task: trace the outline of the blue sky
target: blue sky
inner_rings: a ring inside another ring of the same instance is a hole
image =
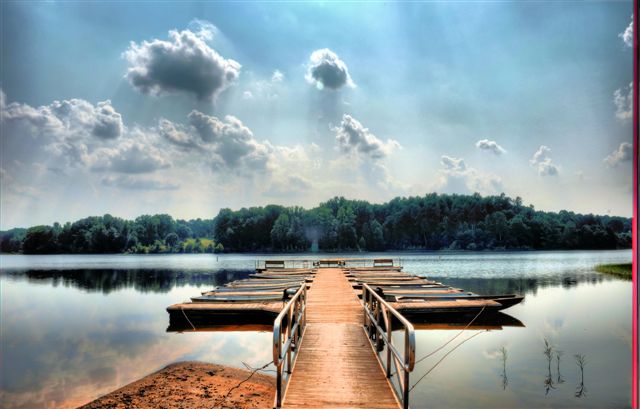
[[[632,126],[629,87],[633,77],[632,54],[629,38],[633,2],[557,2],[294,3],[174,3],[118,2],[87,4],[79,2],[2,2],[2,194],[0,228],[73,220],[88,215],[108,213],[124,217],[163,212],[182,218],[211,217],[221,208],[271,204],[312,206],[335,195],[381,202],[398,195],[422,195],[429,192],[497,194],[503,192],[543,210],[568,210],[630,216],[632,205]]]

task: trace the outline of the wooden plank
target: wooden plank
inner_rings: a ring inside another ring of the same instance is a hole
[[[307,326],[297,359],[284,398],[283,408],[398,408],[399,404],[362,328],[363,312],[361,304],[341,269],[323,268],[318,272],[313,286],[308,294],[307,309]]]

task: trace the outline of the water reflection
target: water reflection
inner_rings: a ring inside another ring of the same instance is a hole
[[[548,371],[545,377],[544,381],[545,391],[545,395],[547,395],[551,389],[555,389],[554,382],[551,372],[551,362],[553,358],[553,348],[545,337],[544,342],[545,346],[544,347],[543,353],[546,358],[548,365]]]
[[[560,368],[560,364],[561,358],[562,357],[564,353],[560,350],[556,350],[557,368],[557,377],[556,382],[559,386],[560,385],[564,383],[564,379],[561,374]]]
[[[501,375],[502,381],[502,385],[504,391],[508,385],[508,380],[506,368],[507,357],[508,355],[506,347],[503,346],[500,350],[503,367],[503,371]]]
[[[74,287],[89,291],[95,291],[107,294],[116,291],[132,288],[141,293],[153,292],[158,293],[166,293],[177,287],[191,286],[202,287],[211,287],[224,284],[230,281],[247,278],[254,271],[250,269],[213,268],[208,270],[142,269],[80,269],[48,270],[44,269],[22,270],[15,269],[3,272],[3,276],[11,280],[25,280],[30,283],[56,286]],[[553,277],[537,278],[495,278],[489,280],[485,278],[459,278],[430,276],[430,278],[445,284],[481,294],[536,294],[539,289],[560,286],[567,289],[583,283],[597,284],[616,279],[597,273],[575,275],[567,274]]]
[[[443,283],[450,286],[455,287],[485,295],[502,294],[531,294],[535,295],[541,289],[552,287],[561,287],[567,289],[573,288],[582,283],[598,284],[603,282],[615,280],[616,279],[596,272],[573,274],[565,273],[561,275],[541,278],[530,277],[526,278],[494,278],[489,280],[485,278],[472,277],[468,278],[458,278],[434,276],[429,276],[429,278]]]
[[[176,287],[192,286],[201,287],[211,287],[224,284],[231,281],[247,278],[254,271],[250,270],[234,270],[228,269],[179,271],[168,269],[72,269],[68,270],[15,270],[5,273],[7,278],[14,280],[25,280],[32,284],[39,284],[79,288],[87,291],[108,294],[115,291],[132,288],[141,293],[153,292],[158,293],[167,293]]]
[[[582,354],[575,354],[574,357],[579,368],[580,372],[580,381],[576,387],[575,398],[581,398],[587,395],[587,390],[584,384],[584,368],[586,364],[586,356]]]
[[[51,258],[37,258],[38,268],[30,268],[27,262],[20,268],[6,269],[4,254],[0,276],[0,337],[2,364],[0,370],[0,408],[75,407],[176,361],[198,360],[242,367],[242,361],[256,368],[271,359],[271,326],[242,331],[248,327],[204,328],[185,334],[167,332],[168,314],[164,308],[227,281],[248,275],[257,256],[223,255],[218,264],[213,257],[137,257],[101,256],[90,266],[75,264],[70,269],[67,256],[61,256],[55,264],[48,264]],[[413,384],[445,354],[470,335],[484,333],[459,346],[411,392],[411,408],[510,408],[571,407],[582,408],[631,407],[631,283],[595,274],[588,266],[632,257],[630,252],[532,253],[443,255],[441,262],[433,255],[409,255],[405,261],[405,270],[425,273],[451,285],[484,294],[506,292],[527,294],[525,302],[496,315],[496,321],[483,314],[452,344],[418,366],[410,376]],[[434,320],[416,325],[417,357],[424,357],[468,325],[469,318],[455,322]],[[555,389],[546,395],[540,382],[550,371]],[[553,346],[551,366],[547,360],[540,334]],[[599,382],[590,382],[586,399],[585,366]],[[573,354],[587,353],[580,367]]]

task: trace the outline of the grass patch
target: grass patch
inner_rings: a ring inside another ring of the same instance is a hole
[[[199,240],[201,244],[201,246],[205,248],[212,244],[215,245],[214,241],[212,239],[204,238],[199,238]],[[196,238],[188,238],[184,241],[184,245],[186,245],[191,244],[193,247],[196,243]]]
[[[595,270],[602,273],[613,275],[623,278],[628,279],[632,279],[632,263],[624,263],[620,264],[603,264],[595,266]]]

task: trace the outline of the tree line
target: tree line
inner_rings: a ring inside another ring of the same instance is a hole
[[[211,253],[223,251],[223,246],[212,239],[213,220],[175,220],[168,214],[144,215],[132,220],[127,220],[107,215],[90,217],[62,225],[55,223],[51,226],[41,225],[25,229],[17,228],[0,233],[0,248],[3,252],[31,254],[118,253]]]
[[[631,247],[631,218],[577,213],[568,211],[548,212],[535,210],[533,206],[525,206],[519,197],[447,194],[430,193],[424,196],[400,197],[381,204],[335,197],[311,209],[273,205],[235,210],[223,208],[214,219],[176,220],[166,214],[141,216],[131,221],[107,215],[87,218],[63,225],[37,226],[26,229],[14,229],[0,233],[0,245],[3,252],[44,253],[111,253],[214,252],[227,252],[374,251],[399,250],[490,250],[513,249],[531,250],[580,249],[614,249]]]

